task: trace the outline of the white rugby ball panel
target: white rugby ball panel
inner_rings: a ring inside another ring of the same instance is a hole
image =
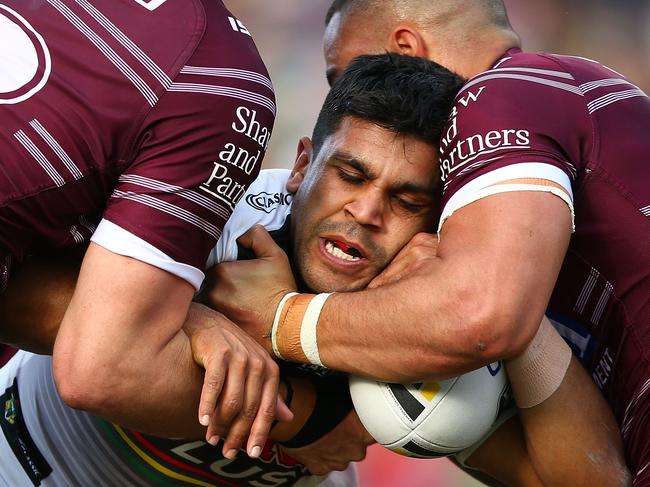
[[[405,455],[427,458],[446,455],[467,448],[483,437],[489,430],[497,416],[504,395],[508,386],[506,375],[500,362],[445,381],[413,384],[390,384],[354,377],[350,377],[350,389],[353,402],[360,419],[372,436],[381,444],[392,450]]]

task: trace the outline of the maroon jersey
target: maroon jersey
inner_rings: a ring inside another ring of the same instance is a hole
[[[490,70],[471,79],[459,93],[452,117],[441,142],[441,167],[445,186],[443,220],[459,208],[486,195],[512,190],[545,190],[541,188],[499,183],[522,178],[540,178],[554,181],[566,189],[566,194],[553,188],[575,211],[575,231],[549,306],[549,316],[580,358],[608,399],[621,427],[633,473],[650,474],[650,318],[650,101],[644,93],[621,75],[593,61],[569,56],[524,53],[513,48]]]
[[[248,30],[217,0],[49,0],[27,2],[11,0],[0,3],[0,56],[4,60],[0,65],[0,293],[8,281],[11,265],[36,246],[68,247],[90,239],[116,253],[127,255],[172,272],[198,287],[203,277],[201,270],[234,206],[259,171],[275,117],[273,88]]]

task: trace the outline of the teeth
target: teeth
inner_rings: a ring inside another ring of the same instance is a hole
[[[360,260],[360,257],[355,256],[348,254],[328,240],[325,245],[326,251],[332,255],[343,260],[350,261],[356,261]]]

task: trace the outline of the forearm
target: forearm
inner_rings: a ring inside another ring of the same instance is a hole
[[[133,259],[114,254],[92,243],[84,258],[76,288],[61,323],[53,351],[53,373],[61,396],[68,405],[89,411],[130,428],[157,435],[193,437],[200,436],[202,431],[197,418],[197,409],[203,378],[202,370],[194,361],[188,338],[181,329],[185,321],[197,316],[187,312],[194,292],[189,284],[165,272]]]
[[[85,345],[85,353],[75,353],[75,340],[70,338],[64,322],[54,350],[53,372],[61,395],[69,405],[92,412],[120,425],[150,434],[173,437],[202,437],[205,428],[198,423],[197,414],[203,378],[203,370],[194,362],[188,336],[180,329],[169,338],[150,336],[151,343],[158,342],[158,346],[144,347],[140,339],[125,339],[108,333],[96,336],[92,346]],[[71,375],[76,376],[74,381],[64,380]],[[188,319],[193,319],[190,312]]]
[[[326,304],[318,322],[318,345],[321,358],[326,367],[389,382],[412,382],[445,379],[480,367],[494,361],[496,349],[488,348],[487,343],[495,343],[486,334],[487,328],[483,326],[478,301],[469,299],[461,306],[456,306],[457,299],[437,289],[444,286],[446,276],[443,263],[438,259],[436,265],[391,284],[367,291],[332,296]]]
[[[621,438],[614,418],[604,399],[566,344],[545,317],[538,332],[523,354],[505,363],[520,414],[500,427],[468,457],[467,464],[509,485],[580,486],[604,485],[623,486],[629,482],[629,475],[624,463]],[[460,457],[469,455],[467,450]]]
[[[318,321],[317,336],[320,358],[328,367],[386,381],[414,381],[445,378],[469,371],[498,359],[511,357],[521,353],[539,325],[564,258],[570,234],[570,215],[564,202],[553,196],[538,194],[510,194],[495,195],[463,208],[447,221],[437,249],[402,273],[398,281],[365,292],[334,295],[326,303]]]
[[[5,292],[0,295],[0,314],[2,325],[0,329],[0,342],[14,345],[19,348],[41,354],[51,354],[59,327],[74,291],[81,261],[81,257],[75,253],[66,255],[62,254],[55,257],[38,255],[27,258],[12,277],[11,284]]]
[[[413,382],[444,379],[474,370],[505,356],[516,354],[535,329],[535,325],[520,325],[507,313],[494,314],[492,305],[485,305],[491,298],[481,284],[476,282],[472,269],[446,262],[444,258],[437,257],[400,280],[375,289],[353,293],[334,294],[326,301],[317,323],[317,342],[321,361],[329,368],[388,382]],[[279,331],[279,343],[299,344],[282,350],[282,355],[291,361],[308,362],[300,343],[301,323],[289,317],[289,326],[282,324]],[[540,308],[526,310],[538,324],[544,309]]]
[[[535,470],[545,486],[563,486],[567,485],[584,486],[602,485],[615,486],[629,485],[630,477],[625,465],[621,438],[615,419],[605,401],[586,372],[573,356],[566,375],[559,388],[546,400],[534,407],[520,409],[520,419],[523,425],[527,453]]]
[[[505,422],[478,447],[465,461],[465,466],[461,465],[454,458],[454,462],[472,476],[482,481],[487,485],[502,485],[510,487],[540,487],[544,485],[535,470],[527,451],[525,437],[519,416],[514,416]],[[464,468],[469,465],[470,469]]]

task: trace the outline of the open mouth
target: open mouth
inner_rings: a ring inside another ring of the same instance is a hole
[[[335,257],[346,261],[353,262],[359,261],[363,256],[359,250],[346,244],[346,243],[336,240],[326,240],[325,245],[325,250],[330,254]]]

